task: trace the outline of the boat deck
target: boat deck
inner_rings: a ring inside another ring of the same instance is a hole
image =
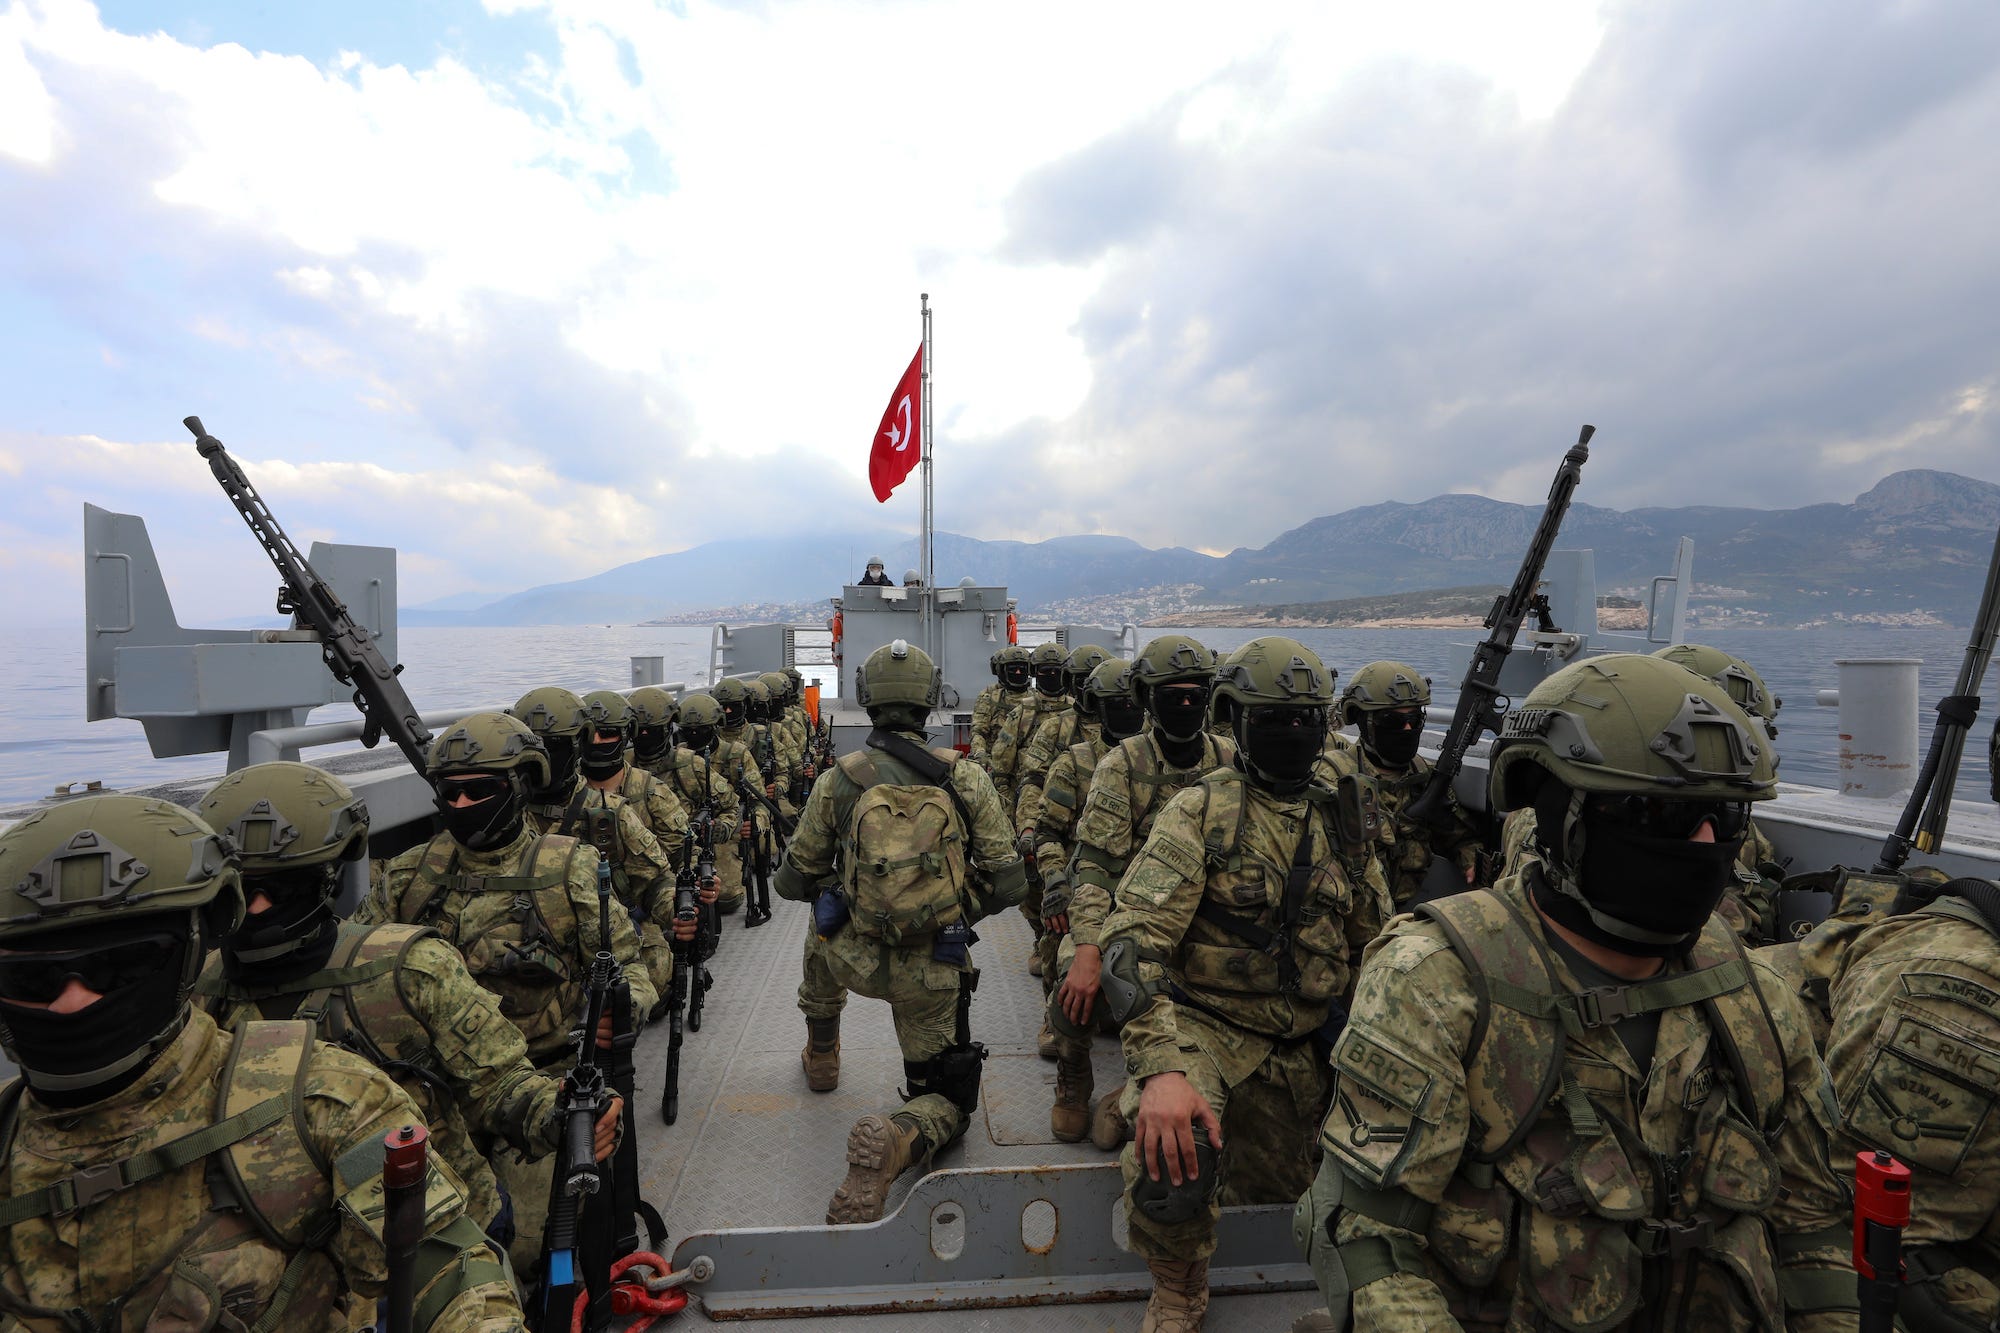
[[[740,914],[726,917],[702,1029],[683,1042],[680,1117],[673,1127],[660,1123],[659,1102],[667,1045],[664,1025],[649,1030],[636,1051],[642,1191],[664,1214],[681,1267],[693,1253],[709,1253],[726,1268],[732,1248],[723,1237],[697,1235],[739,1228],[805,1228],[780,1240],[805,1254],[827,1248],[816,1242],[875,1239],[836,1234],[864,1228],[823,1228],[825,1204],[844,1176],[846,1131],[860,1114],[896,1106],[903,1069],[886,1003],[852,996],[843,1019],[841,1087],[824,1095],[807,1091],[799,1060],[805,1029],[795,1001],[809,908],[773,899],[773,921],[748,931]],[[1054,1067],[1034,1052],[1041,1004],[1040,981],[1028,974],[1031,938],[1025,919],[1011,911],[980,925],[975,957],[983,972],[972,1016],[973,1036],[988,1047],[980,1108],[968,1133],[934,1165],[946,1173],[965,1168],[1085,1168],[1062,1175],[1086,1183],[1099,1226],[1123,1229],[1101,1197],[1115,1190],[1115,1158],[1086,1144],[1058,1144],[1048,1129]],[[1089,1303],[868,1314],[869,1322],[891,1329],[1099,1330],[1139,1328],[1144,1299],[1118,1299],[1115,1281],[1085,1297]],[[1296,1315],[1320,1304],[1316,1291],[1292,1289],[1216,1296],[1208,1326],[1219,1329],[1284,1329]],[[811,1301],[808,1284],[759,1311],[804,1316],[807,1326],[849,1327],[859,1315],[826,1315],[829,1302]],[[1289,1209],[1231,1210],[1226,1226],[1255,1219],[1260,1249],[1289,1227]],[[1116,1041],[1100,1037],[1093,1057],[1100,1092],[1123,1078]],[[1287,1239],[1269,1258],[1272,1279],[1298,1281],[1300,1260]],[[881,1229],[892,1229],[916,1179],[913,1172],[898,1183]],[[699,1284],[683,1323],[710,1321]],[[1231,1285],[1255,1288],[1259,1274],[1236,1267]],[[921,1266],[913,1255],[895,1281],[909,1283]],[[966,1211],[968,1226],[992,1221],[976,1204]],[[1045,1242],[1074,1219],[1051,1217]],[[954,1177],[931,1175],[924,1188],[951,1187]],[[880,1246],[872,1257],[853,1250],[856,1265],[880,1261]],[[1047,1299],[1003,1294],[996,1285],[990,1299]]]

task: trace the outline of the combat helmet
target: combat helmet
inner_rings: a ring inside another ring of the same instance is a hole
[[[759,678],[769,692],[774,714],[781,710],[792,701],[792,681],[783,671],[768,671]]]
[[[18,956],[0,961],[0,994],[22,1003],[0,1005],[0,1042],[36,1089],[73,1092],[122,1086],[178,1036],[187,1021],[189,994],[204,960],[203,940],[217,941],[235,930],[243,918],[243,897],[234,849],[199,816],[177,805],[141,796],[109,795],[73,800],[35,813],[0,834],[0,946]],[[62,1014],[35,1007],[56,1000],[73,976],[103,996],[80,1012]]]
[[[1769,737],[1775,738],[1778,733],[1775,720],[1783,701],[1769,690],[1759,673],[1744,659],[1708,645],[1684,643],[1657,650],[1652,655],[1678,664],[1721,685],[1745,712],[1761,720]]]
[[[754,723],[768,722],[771,717],[771,692],[761,678],[752,678],[743,682],[746,697],[745,714],[748,720]]]
[[[1406,664],[1387,660],[1372,662],[1359,669],[1340,693],[1339,710],[1341,722],[1358,723],[1362,713],[1396,709],[1427,709],[1432,701],[1431,681]]]
[[[435,738],[427,755],[427,774],[434,782],[441,777],[479,772],[518,773],[527,788],[545,787],[553,776],[547,749],[542,739],[517,717],[504,712],[480,712],[462,718]]]
[[[1108,650],[1097,644],[1081,644],[1068,651],[1064,668],[1067,688],[1072,695],[1078,692],[1097,666],[1111,656]]]
[[[1215,675],[1213,707],[1216,716],[1229,723],[1237,743],[1239,764],[1251,782],[1280,794],[1294,794],[1307,786],[1328,734],[1328,711],[1333,699],[1334,674],[1310,648],[1286,636],[1265,636],[1251,640],[1231,653]]]
[[[459,720],[434,740],[426,762],[438,815],[451,837],[467,850],[484,850],[510,843],[522,830],[525,799],[534,793],[549,790],[559,778],[547,744],[521,720],[507,713],[481,712]],[[576,760],[575,736],[562,738],[570,756],[567,782],[573,780]]]
[[[1006,646],[993,655],[992,665],[1004,689],[1014,692],[1026,690],[1032,683],[1031,649],[1016,644]]]
[[[219,943],[233,963],[267,964],[300,951],[334,928],[333,905],[339,891],[339,863],[366,857],[369,825],[367,806],[341,779],[305,763],[278,761],[249,766],[226,777],[204,797],[197,810],[204,821],[228,838],[239,856],[247,900],[263,893],[269,906],[246,919],[238,931]]]
[[[553,737],[579,737],[590,721],[584,701],[573,692],[561,687],[545,686],[526,692],[507,712],[521,721],[546,744]]]
[[[919,716],[917,726],[940,699],[942,682],[940,673],[927,653],[902,639],[898,639],[873,651],[857,671],[856,701],[874,717],[877,710],[887,707],[904,709]]]
[[[632,712],[632,741],[635,757],[642,765],[653,765],[665,757],[672,744],[672,725],[679,715],[679,705],[671,693],[658,686],[646,686],[635,690],[625,699]]]
[[[1211,691],[1216,664],[1213,655],[1200,643],[1185,635],[1169,634],[1156,637],[1141,648],[1128,672],[1136,698],[1154,719],[1157,734],[1172,743],[1188,744],[1199,738],[1212,701]]]
[[[746,682],[733,678],[725,678],[712,685],[709,692],[723,712],[722,725],[725,729],[737,727],[746,720],[749,692]]]
[[[613,690],[598,690],[582,696],[588,723],[581,742],[580,767],[585,777],[592,782],[604,782],[616,777],[625,767],[625,750],[633,741],[635,730],[633,709],[624,696]],[[612,740],[599,740],[603,735],[612,735]]]
[[[618,732],[628,744],[637,724],[635,709],[629,699],[615,690],[593,690],[581,698],[590,731],[595,732]]]
[[[1131,660],[1107,657],[1095,667],[1077,690],[1077,707],[1088,716],[1096,718],[1104,728],[1106,741],[1116,742],[1138,733],[1144,727],[1144,713],[1133,692],[1129,671]]]

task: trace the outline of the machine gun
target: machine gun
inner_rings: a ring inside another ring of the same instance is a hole
[[[1498,597],[1483,622],[1489,636],[1474,650],[1461,685],[1456,707],[1425,789],[1406,808],[1408,817],[1439,831],[1450,827],[1453,821],[1451,791],[1468,749],[1486,732],[1498,732],[1510,703],[1498,689],[1500,674],[1523,622],[1530,613],[1538,610],[1545,623],[1548,615],[1546,601],[1537,591],[1543,570],[1587,458],[1594,425],[1583,425],[1577,443],[1567,451],[1552,483],[1542,515],[1510,589]]]
[[[769,829],[759,830],[749,812],[749,803],[753,801],[764,806],[776,822],[782,819],[774,804],[756,793],[748,779],[738,778],[738,792],[744,802],[745,822],[749,829],[749,836],[739,838],[738,850],[739,860],[750,882],[746,883],[748,898],[745,911],[745,928],[754,928],[771,920],[770,882],[773,871]]]
[[[403,667],[388,663],[369,632],[356,623],[341,600],[315,571],[283,531],[252,484],[220,440],[206,433],[199,416],[188,416],[183,423],[196,437],[197,449],[282,576],[275,609],[317,632],[325,665],[339,682],[353,687],[353,703],[363,717],[362,745],[372,749],[386,732],[420,775],[426,771],[431,735],[397,678]]]
[[[1894,831],[1885,840],[1874,869],[1878,874],[1899,872],[1913,850],[1933,854],[1941,847],[1964,747],[1981,705],[1978,692],[1994,651],[1996,635],[2000,633],[2000,534],[1997,534],[1983,593],[1953,691],[1935,704],[1938,716],[1922,767]],[[2000,719],[1990,747],[1994,800],[2000,800]]]
[[[661,1112],[665,1124],[674,1124],[678,1119],[680,1059],[686,1030],[699,1030],[703,997],[713,983],[694,941],[683,941],[676,934],[671,945],[674,967],[668,1002],[669,1038]],[[713,852],[707,848],[712,837],[714,814],[706,805],[691,821],[685,842],[686,856],[675,887],[674,914],[675,922],[698,921],[703,915],[699,897],[701,883],[713,874]]]

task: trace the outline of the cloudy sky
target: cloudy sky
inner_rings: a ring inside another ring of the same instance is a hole
[[[1460,490],[1533,500],[1584,419],[1601,432],[1580,498],[1601,505],[1845,501],[1892,469],[1931,465],[1998,480],[2000,9],[1989,0],[1689,0],[1685,3],[1039,3],[363,0],[308,6],[245,0],[6,0],[0,25],[0,559],[12,618],[53,623],[79,614],[81,501],[147,516],[185,620],[264,610],[272,579],[177,422],[198,412],[243,461],[293,535],[399,546],[405,602],[541,583],[725,536],[916,525],[915,486],[878,508],[866,485],[866,448],[889,390],[919,340],[918,292],[935,305],[940,526],[992,539],[1101,531],[1222,552],[1346,506]]]

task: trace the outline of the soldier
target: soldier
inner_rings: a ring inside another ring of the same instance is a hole
[[[1911,1168],[1911,1218],[1901,1241],[1909,1275],[1900,1301],[1899,1322],[1914,1330],[1982,1330],[2000,1326],[2000,1123],[1991,1112],[2000,1095],[2000,886],[1981,878],[1943,882],[1913,874],[1888,908],[1863,921],[1838,954],[1831,989],[1833,1032],[1826,1053],[1843,1115],[1831,1155],[1836,1168],[1851,1175],[1858,1151],[1886,1151]]]
[[[1324,1041],[1329,1041],[1362,949],[1378,931],[1387,890],[1370,831],[1335,791],[1312,782],[1328,729],[1333,677],[1314,653],[1290,638],[1270,635],[1239,647],[1216,676],[1216,708],[1231,720],[1239,766],[1215,770],[1168,802],[1121,881],[1102,935],[1106,1005],[1120,1025],[1130,1081],[1124,1103],[1136,1140],[1121,1153],[1132,1248],[1147,1260],[1155,1282],[1142,1327],[1148,1333],[1191,1333],[1201,1327],[1208,1299],[1207,1272],[1221,1206],[1292,1200],[1312,1179],[1308,1147],[1326,1096]],[[1346,800],[1362,791],[1349,782]]]
[[[218,943],[195,987],[196,1002],[227,1031],[257,1020],[303,1019],[314,1024],[320,1038],[351,1049],[391,1074],[418,1107],[433,1143],[468,1188],[466,1212],[504,1248],[513,1242],[513,1220],[493,1170],[473,1136],[502,1140],[528,1161],[546,1157],[558,1147],[558,1080],[535,1073],[519,1031],[502,1015],[496,998],[473,980],[458,952],[425,927],[343,924],[333,914],[342,863],[366,855],[369,822],[366,806],[341,779],[301,763],[275,761],[238,770],[209,792],[197,809],[203,820],[228,838],[238,851],[246,907],[245,923]],[[609,1156],[621,1109],[615,1104],[599,1122],[598,1157]]]
[[[230,845],[190,811],[155,799],[116,795],[80,799],[37,812],[0,835],[0,1042],[23,1073],[0,1089],[0,1323],[11,1329],[350,1329],[371,1322],[387,1276],[380,1206],[384,1136],[417,1121],[417,1109],[387,1075],[352,1053],[315,1041],[308,1023],[253,1023],[230,1035],[189,1001],[207,943],[228,937],[243,920],[243,896]],[[507,1271],[463,1206],[463,1188],[441,1155],[430,1159],[426,1239],[417,1253],[417,1328],[499,1333],[524,1327]]]
[[[695,928],[691,923],[676,923],[673,914],[672,878],[683,865],[689,819],[671,784],[625,760],[636,730],[636,714],[625,697],[612,690],[599,690],[582,697],[588,720],[579,767],[585,784],[585,813],[611,811],[619,802],[639,817],[665,857],[670,871],[646,884],[633,884],[627,871],[625,904],[640,935],[641,954],[663,1004],[671,978],[672,958],[669,938],[679,929],[691,939]]]
[[[1355,1329],[1625,1328],[1643,1307],[1657,1326],[1712,1330],[1853,1328],[1854,1283],[1847,1265],[1847,1193],[1826,1162],[1825,1136],[1840,1117],[1797,999],[1715,916],[1754,801],[1774,794],[1769,738],[1714,683],[1658,658],[1626,654],[1587,658],[1549,677],[1510,713],[1494,748],[1490,789],[1495,808],[1537,810],[1536,853],[1494,888],[1437,899],[1396,920],[1370,949],[1335,1057],[1333,1103],[1322,1130],[1323,1166],[1295,1215],[1295,1231],[1334,1310],[1352,1304]],[[1329,1327],[1325,1314],[1294,1327]]]
[[[1474,884],[1481,832],[1454,797],[1449,798],[1453,819],[1450,829],[1439,831],[1406,818],[1403,811],[1428,784],[1432,763],[1417,753],[1431,696],[1431,681],[1403,663],[1377,660],[1360,669],[1340,695],[1339,721],[1356,726],[1358,741],[1351,743],[1336,734],[1330,735],[1324,765],[1333,778],[1352,772],[1373,780],[1379,815],[1379,830],[1396,910],[1406,910],[1418,895],[1435,855],[1453,863],[1464,883]]]
[[[744,682],[746,693],[746,732],[751,750],[767,780],[767,795],[787,822],[795,818],[797,811],[788,798],[802,756],[793,752],[789,737],[778,724],[782,711],[782,700],[774,696],[769,679],[761,677]],[[766,673],[782,683],[783,678],[775,673]]]
[[[970,1038],[969,1009],[977,975],[968,955],[975,920],[1019,902],[1026,892],[1024,867],[1014,851],[1011,826],[986,774],[948,749],[926,750],[921,743],[925,724],[941,693],[941,675],[923,651],[898,640],[873,652],[862,667],[856,698],[874,725],[863,749],[846,756],[816,783],[774,883],[778,894],[792,901],[813,902],[817,960],[810,948],[800,1005],[811,1023],[808,988],[815,960],[835,985],[890,1002],[907,1079],[904,1107],[888,1115],[869,1113],[854,1125],[847,1142],[848,1173],[828,1204],[829,1225],[878,1220],[893,1180],[912,1166],[922,1167],[963,1133],[976,1107],[984,1049]]]
[[[1053,997],[1077,1030],[1091,1032],[1098,1022],[1101,929],[1112,908],[1114,889],[1169,799],[1211,771],[1236,762],[1235,743],[1205,731],[1216,664],[1205,648],[1184,634],[1158,636],[1142,648],[1127,676],[1134,695],[1147,712],[1148,729],[1119,743],[1098,764],[1075,828],[1075,846],[1068,868],[1070,899],[1068,918],[1069,941],[1058,954],[1059,981]],[[1051,1056],[1055,1055],[1052,1025],[1045,1024]]]
[[[614,896],[639,921],[640,905],[653,900],[663,882],[670,882],[674,871],[668,854],[647,826],[646,818],[616,795],[594,789],[581,771],[582,752],[592,722],[581,698],[561,687],[542,687],[525,693],[509,711],[540,738],[551,757],[552,777],[547,787],[531,791],[525,814],[533,831],[586,840],[610,864]],[[641,957],[658,993],[672,969],[671,952],[658,932],[640,935]]]
[[[733,913],[745,904],[752,867],[745,864],[740,850],[743,839],[765,836],[770,827],[769,813],[756,799],[763,791],[763,776],[745,743],[723,737],[730,709],[735,709],[738,735],[742,732],[742,708],[747,695],[740,682],[720,681],[717,694],[690,694],[682,700],[682,740],[697,770],[707,780],[720,779],[733,795],[738,811],[737,828],[724,830],[729,838],[717,846],[717,866],[722,881],[718,907],[723,914]]]
[[[675,727],[680,715],[680,705],[672,694],[658,686],[645,686],[633,691],[626,699],[633,711],[633,762],[658,777],[670,779]],[[685,807],[689,806],[689,791],[676,783],[674,791]]]
[[[989,766],[992,741],[1006,713],[1027,697],[1033,682],[1029,649],[1012,644],[992,655],[988,663],[997,683],[984,688],[976,698],[973,710],[971,757],[984,766]]]
[[[1067,655],[1059,644],[1051,642],[1036,646],[1029,658],[1035,689],[1014,702],[1015,706],[1000,718],[988,755],[993,784],[1011,818],[1018,799],[1018,784],[1029,742],[1043,721],[1071,710],[1065,669]]]
[[[553,1076],[566,1072],[572,1058],[570,1030],[581,1013],[590,968],[599,948],[610,951],[628,985],[635,1019],[649,1014],[658,1002],[628,914],[610,910],[608,939],[601,932],[597,886],[599,855],[593,847],[569,836],[537,833],[527,820],[528,792],[553,786],[547,749],[526,725],[505,713],[473,713],[439,734],[428,753],[428,769],[444,831],[394,859],[351,919],[360,923],[398,922],[432,927],[459,950],[475,980],[499,997],[502,1014],[519,1029],[534,1067]],[[532,1269],[548,1204],[549,1176],[505,1157],[494,1163],[515,1205],[517,1239],[510,1252],[521,1271]],[[615,1037],[608,1013],[594,1038],[607,1049]]]
[[[1095,669],[1077,694],[1077,710],[1096,719],[1095,730],[1056,757],[1032,812],[1038,863],[1049,867],[1042,902],[1045,932],[1040,942],[1045,975],[1054,979],[1065,969],[1060,945],[1068,938],[1069,870],[1076,820],[1088,797],[1098,763],[1114,746],[1141,731],[1146,717],[1132,690],[1126,659],[1108,658]],[[1112,1152],[1123,1143],[1124,1128],[1114,1100],[1106,1100],[1103,1115],[1093,1116],[1091,1107],[1094,1079],[1090,1058],[1092,1032],[1072,1024],[1058,1002],[1049,1002],[1044,1026],[1055,1040],[1057,1071],[1051,1122],[1053,1136],[1064,1142],[1078,1142],[1089,1132],[1097,1148]]]
[[[1034,829],[1033,818],[1022,817],[1033,792],[1035,806],[1039,808],[1041,787],[1055,758],[1083,738],[1095,733],[1098,724],[1094,716],[1080,706],[1080,691],[1098,665],[1109,658],[1109,653],[1099,645],[1085,644],[1070,650],[1064,662],[1064,691],[1073,706],[1044,717],[1034,731],[1016,771],[1016,824],[1026,834]]]

